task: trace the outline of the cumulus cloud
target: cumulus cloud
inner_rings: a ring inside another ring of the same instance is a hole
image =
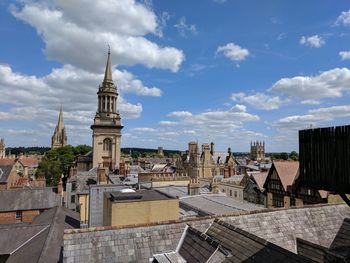
[[[339,52],[339,54],[342,60],[350,60],[350,51],[343,51]]]
[[[339,25],[350,26],[350,9],[347,11],[343,11],[338,17],[335,23],[337,25]]]
[[[136,132],[145,132],[149,133],[157,131],[153,128],[147,127],[139,127],[131,129]]]
[[[317,35],[312,35],[314,36],[305,37],[307,36],[302,36],[299,42],[300,44],[305,45],[311,47],[319,48],[325,44],[325,40],[321,37]]]
[[[243,48],[238,45],[237,45],[234,43],[229,43],[223,46],[219,46],[216,51],[216,53],[221,53],[226,57],[233,61],[240,61],[245,60],[248,55],[250,54],[248,49]]]
[[[174,126],[178,124],[177,122],[171,121],[160,121],[159,124],[163,126]]]
[[[242,103],[246,103],[254,107],[254,108],[266,110],[272,110],[280,108],[281,105],[287,102],[282,100],[277,96],[269,96],[265,94],[259,92],[255,94],[251,95],[246,95],[245,93],[239,92],[241,93],[233,93],[230,98],[234,101],[240,102]]]
[[[184,59],[184,55],[182,51],[172,47],[162,47],[144,37],[148,34],[159,34],[156,14],[145,5],[134,0],[102,1],[89,1],[85,0],[65,1],[54,0],[47,4],[42,1],[35,2],[25,1],[22,5],[12,8],[12,14],[17,18],[33,26],[42,38],[45,44],[45,53],[51,59],[55,59],[65,64],[74,65],[89,71],[98,72],[103,68],[104,60],[100,55],[105,53],[107,42],[111,47],[111,51],[115,63],[129,65],[142,64],[150,68],[168,69],[176,72]]]
[[[184,117],[188,117],[192,116],[192,113],[187,111],[173,111],[175,112],[171,112],[166,116],[171,117],[175,117],[179,118]]]
[[[178,22],[178,23],[174,25],[175,29],[176,27],[181,36],[185,37],[187,33],[188,32],[192,34],[198,34],[197,29],[195,24],[187,24],[186,19],[185,17],[181,17]]]
[[[290,116],[280,119],[277,123],[277,127],[281,129],[305,129],[311,126],[316,126],[325,122],[340,118],[346,118],[350,117],[350,105],[343,105],[337,106],[327,107],[309,110],[308,114],[302,115],[296,115]]]
[[[350,70],[347,68],[336,68],[328,71],[325,71],[315,76],[298,76],[291,78],[283,78],[274,83],[270,90],[284,95],[290,97],[299,98],[303,100],[318,100],[324,98],[335,98],[342,97],[344,92],[350,92]]]

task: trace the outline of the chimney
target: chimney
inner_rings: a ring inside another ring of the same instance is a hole
[[[214,149],[215,151],[214,146],[215,145],[212,141],[210,145],[211,146],[210,151],[211,155],[214,155],[214,151],[215,153]]]
[[[188,195],[199,195],[200,184],[199,183],[198,178],[191,178],[189,183],[188,186]]]
[[[107,176],[107,171],[108,167],[107,169],[101,166],[103,165],[101,164],[100,163],[97,169],[97,184],[106,184],[108,183]]]
[[[219,192],[219,183],[215,177],[211,183],[211,187],[213,195],[214,194],[218,194]]]

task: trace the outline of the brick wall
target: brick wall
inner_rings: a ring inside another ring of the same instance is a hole
[[[31,222],[34,218],[35,217],[40,214],[39,210],[29,210],[27,211],[22,211],[22,220],[16,220],[16,211],[6,212],[0,212],[0,224],[10,224],[24,222]]]

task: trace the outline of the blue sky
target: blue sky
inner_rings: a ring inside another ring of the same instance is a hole
[[[96,1],[86,0],[67,1],[63,0],[15,1],[4,0],[0,4],[0,30],[1,38],[0,61],[0,137],[4,137],[8,146],[49,146],[60,106],[62,103],[69,143],[73,145],[82,144],[91,144],[91,126],[97,105],[97,89],[102,80],[108,42],[111,47],[114,80],[119,92],[119,108],[123,121],[122,147],[154,147],[161,146],[167,149],[186,150],[188,142],[193,140],[203,143],[215,142],[218,150],[248,151],[251,140],[266,141],[266,151],[287,151],[298,150],[297,130],[312,127],[349,124],[350,116],[349,92],[350,86],[350,1],[311,0],[307,1],[211,0],[151,1],[115,0]]]

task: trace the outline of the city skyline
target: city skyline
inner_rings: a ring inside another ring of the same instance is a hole
[[[250,141],[265,141],[267,152],[298,150],[297,130],[302,129],[347,124],[350,116],[349,94],[350,88],[350,5],[344,1],[339,1],[335,4],[328,1],[310,1],[298,5],[290,1],[267,1],[263,3],[256,1],[235,2],[227,0],[206,0],[199,7],[196,1],[181,1],[174,3],[162,1],[106,1],[87,5],[85,0],[79,0],[72,3],[61,1],[5,1],[0,4],[0,32],[5,40],[0,51],[0,122],[0,137],[4,137],[7,146],[49,146],[57,121],[59,110],[62,103],[69,145],[91,144],[91,126],[97,107],[97,90],[103,79],[108,43],[111,48],[111,57],[113,65],[113,78],[119,93],[119,107],[124,128],[122,134],[122,147],[155,148],[162,145],[165,149],[185,150],[189,141],[204,143],[215,142],[217,150],[224,151],[230,146],[234,152],[249,151]]]

